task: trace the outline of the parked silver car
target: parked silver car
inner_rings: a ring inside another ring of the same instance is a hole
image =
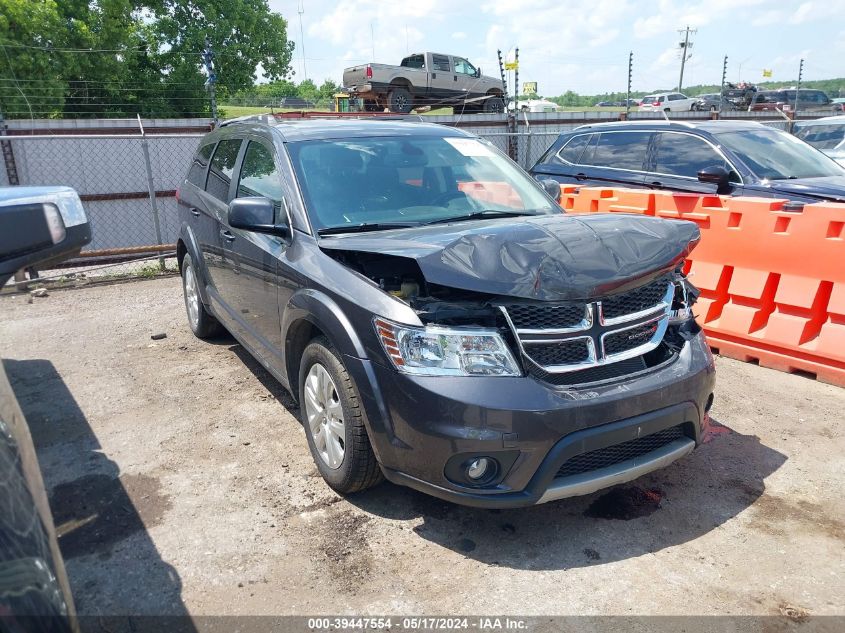
[[[795,122],[794,135],[815,147],[845,167],[845,115],[840,115],[821,118],[817,120]]]

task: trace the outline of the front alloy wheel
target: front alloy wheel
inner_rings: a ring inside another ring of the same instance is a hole
[[[326,465],[333,470],[339,468],[343,461],[345,449],[345,430],[343,410],[335,383],[323,365],[315,362],[306,376],[304,392],[305,398],[304,404],[307,423],[317,452]]]

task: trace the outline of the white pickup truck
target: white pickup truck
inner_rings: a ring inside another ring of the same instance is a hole
[[[501,79],[482,75],[480,70],[463,57],[429,52],[408,55],[398,66],[372,63],[351,67],[344,70],[343,84],[350,94],[362,99],[367,110],[382,110],[387,107],[391,112],[406,113],[419,106],[452,106],[465,112],[479,112],[500,113],[504,112],[503,85]]]

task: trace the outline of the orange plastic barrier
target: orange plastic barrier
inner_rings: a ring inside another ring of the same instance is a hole
[[[811,373],[821,380],[845,387],[845,204],[823,203],[807,205],[800,211],[783,210],[786,200],[673,193],[657,191],[578,187],[563,185],[561,207],[572,213],[616,212],[645,214],[664,218],[696,221],[703,237],[686,264],[692,283],[702,291],[695,310],[713,348],[723,355],[783,371]]]
[[[498,204],[516,209],[522,209],[523,205],[522,200],[510,184],[503,182],[487,182],[474,181],[470,182],[462,182],[458,183],[458,189],[471,197],[483,202]]]

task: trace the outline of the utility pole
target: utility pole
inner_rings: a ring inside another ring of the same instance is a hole
[[[307,81],[307,71],[305,53],[304,38],[303,21],[302,17],[304,13],[304,5],[303,0],[300,0],[297,11],[299,16],[300,36],[300,43],[303,74],[303,78]]]
[[[626,103],[626,120],[630,110],[630,99],[632,80],[632,71],[633,51],[629,51],[628,70],[627,84]]]
[[[803,65],[804,61],[802,58],[800,61],[798,79],[795,100],[793,111],[793,116],[797,115],[798,107],[799,95],[801,86],[803,71]]]
[[[678,88],[679,93],[682,89],[685,62],[692,56],[690,50],[694,44],[688,40],[691,33],[693,34],[697,33],[697,29],[692,29],[687,25],[685,29],[677,31],[684,36],[684,41],[679,43],[681,58],[681,64]]]
[[[720,93],[719,106],[719,116],[721,117],[723,107],[727,68],[728,60],[727,54],[724,58],[723,67],[723,71],[721,81]]]
[[[217,127],[218,123],[218,115],[215,86],[217,78],[214,68],[214,55],[209,38],[205,37],[205,48],[202,55],[204,64],[207,72],[207,76],[206,85],[208,89],[211,106],[213,127]]]

